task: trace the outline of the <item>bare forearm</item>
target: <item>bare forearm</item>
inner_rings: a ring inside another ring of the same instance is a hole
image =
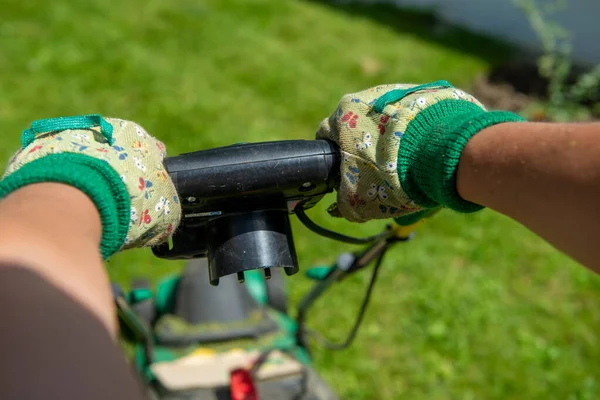
[[[0,261],[4,263],[13,263],[34,270],[92,312],[109,330],[114,337],[117,331],[110,287],[99,251],[102,229],[99,215],[94,205],[88,197],[77,189],[65,185],[53,183],[42,183],[24,187],[13,193],[0,202],[0,224],[3,228],[0,234]]]
[[[462,154],[458,170],[457,187],[459,194],[465,199],[486,206],[510,217],[523,224],[559,249],[600,274],[600,247],[597,242],[600,235],[600,124],[505,123],[493,126],[481,132],[470,140]]]

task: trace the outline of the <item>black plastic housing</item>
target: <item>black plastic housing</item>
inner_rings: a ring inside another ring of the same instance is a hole
[[[177,189],[182,206],[183,216],[182,223],[172,239],[172,246],[165,244],[153,248],[154,255],[168,259],[184,259],[208,257],[211,283],[217,284],[219,277],[234,273],[243,281],[243,270],[264,268],[268,277],[270,267],[284,267],[288,276],[299,270],[288,217],[300,200],[305,200],[304,208],[311,208],[327,193],[332,191],[339,180],[339,151],[335,145],[325,140],[293,140],[285,141],[241,144],[183,154],[165,160],[165,166]]]
[[[208,256],[209,260],[209,274],[211,284],[217,284],[220,277],[245,271],[251,267],[265,269],[267,276],[271,275],[267,268],[282,267],[287,275],[292,275],[299,271],[288,214],[286,210],[263,210],[225,216],[210,223]],[[243,280],[243,276],[238,275],[238,280]]]

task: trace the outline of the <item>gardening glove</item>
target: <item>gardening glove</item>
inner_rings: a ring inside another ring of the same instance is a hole
[[[180,203],[174,186],[163,166],[163,160],[166,154],[164,145],[145,131],[142,127],[131,121],[109,118],[103,119],[100,114],[39,120],[33,122],[30,128],[23,131],[21,139],[22,147],[11,159],[0,185],[0,199],[26,185],[42,182],[58,182],[74,186],[88,195],[98,209],[103,227],[100,249],[104,260],[121,249],[156,245],[168,239],[178,225],[181,215]]]
[[[454,87],[444,80],[423,85],[395,84],[377,86],[360,92],[343,96],[335,112],[321,123],[317,133],[317,139],[326,139],[336,142],[341,150],[341,179],[337,194],[337,203],[330,207],[330,214],[356,222],[394,217],[402,226],[413,223],[435,210],[445,207],[464,213],[477,211],[484,207],[460,198],[456,188],[456,172],[461,153],[471,137],[486,128],[499,123],[525,121],[514,113],[499,111],[489,111],[472,96]]]

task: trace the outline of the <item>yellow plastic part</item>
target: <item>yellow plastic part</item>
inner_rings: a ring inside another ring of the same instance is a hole
[[[208,348],[199,348],[195,350],[191,353],[187,355],[191,357],[198,356],[216,356],[216,354],[217,354],[215,350]]]
[[[417,222],[413,224],[405,226],[400,225],[395,222],[392,223],[392,229],[394,232],[396,237],[400,239],[405,239],[409,237],[417,228],[419,226],[424,223],[424,219],[422,219]]]
[[[392,227],[391,229],[395,232],[395,236],[400,239],[405,239],[409,237],[419,226],[442,210],[440,207],[436,209],[432,210],[423,218],[414,224],[403,226],[395,222],[392,223]]]

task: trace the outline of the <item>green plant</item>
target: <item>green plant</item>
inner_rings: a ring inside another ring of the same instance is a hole
[[[532,28],[541,42],[543,54],[538,58],[538,66],[540,75],[548,80],[548,101],[543,105],[545,117],[554,120],[569,120],[590,117],[593,110],[582,109],[582,103],[594,99],[600,88],[600,64],[580,76],[571,85],[569,81],[573,74],[572,39],[570,32],[556,22],[552,20],[551,16],[566,7],[566,0],[557,0],[542,2],[534,0],[513,0],[516,6],[522,9],[527,17]]]

